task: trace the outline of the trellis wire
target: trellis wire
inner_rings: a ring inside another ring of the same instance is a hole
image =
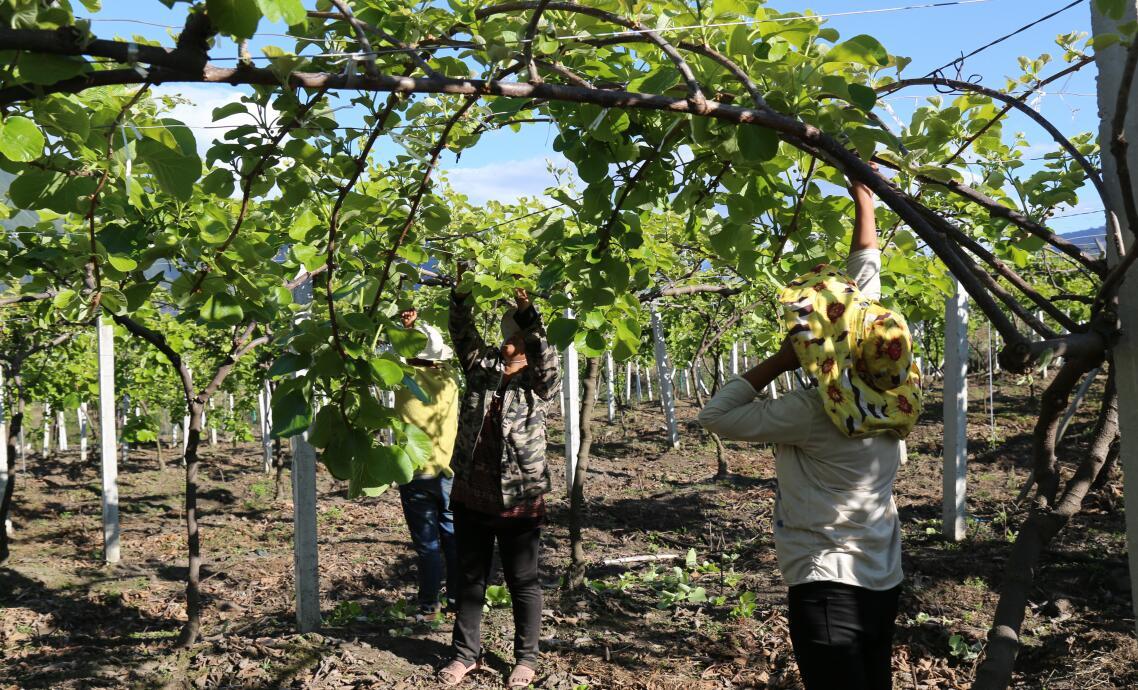
[[[855,10],[788,17],[776,17],[762,20],[752,19],[730,22],[664,27],[657,29],[632,29],[613,32],[575,34],[554,36],[554,40],[574,40],[582,38],[595,38],[652,33],[664,33],[736,26],[745,26],[765,22],[785,22],[805,20],[819,20],[837,17],[876,14],[987,3],[993,0],[954,0],[950,1],[883,8]],[[212,58],[213,62],[229,61],[266,60],[296,58],[349,58],[360,59],[365,57],[414,52],[431,52],[444,49],[477,48],[472,44],[442,45],[375,49],[368,51],[330,52],[302,55],[223,57]],[[177,30],[182,28],[130,19],[116,19],[84,18],[92,21],[136,23]],[[318,39],[280,34],[261,33],[257,35],[284,37],[292,39],[314,41]],[[503,42],[502,45],[523,45],[531,39],[519,39],[515,41]]]

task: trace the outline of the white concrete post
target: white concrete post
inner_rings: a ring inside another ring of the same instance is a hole
[[[771,400],[777,400],[779,396],[776,385],[774,380],[772,380],[767,387],[767,391],[768,395]]]
[[[115,414],[114,363],[114,332],[112,323],[105,317],[100,316],[98,320],[97,335],[100,431],[100,454],[102,497],[102,517],[104,545],[104,560],[108,563],[117,563],[120,559],[120,541],[119,500],[117,482],[117,452]]]
[[[661,400],[664,412],[669,440],[673,448],[678,448],[680,440],[673,397],[671,364],[668,358],[661,320],[656,305],[651,304],[651,323]]]
[[[683,380],[685,393],[685,397],[690,400],[692,397],[691,378],[695,375],[690,367],[683,370]]]
[[[261,440],[263,452],[263,468],[266,474],[272,473],[272,448],[271,427],[271,392],[270,383],[266,380],[261,390],[258,394],[259,414],[259,420],[261,427]]]
[[[66,429],[66,413],[63,409],[56,411],[57,441],[57,448],[61,451],[68,451],[69,447]]]
[[[1121,442],[1120,462],[1124,484],[1125,512],[1133,614],[1138,617],[1138,334],[1138,280],[1132,274],[1121,286],[1119,314],[1122,322],[1122,334],[1118,343],[1112,348],[1119,399]],[[1101,118],[1100,141],[1104,150],[1102,157],[1102,175],[1111,209],[1123,209],[1123,197],[1115,157],[1108,152],[1113,135],[1113,122],[1129,43],[1125,41],[1094,50],[1098,69],[1098,99]],[[1096,3],[1091,3],[1093,33],[1097,35],[1121,35],[1120,26],[1138,19],[1138,2],[1127,0],[1123,17],[1117,23],[1096,11]],[[1138,168],[1138,113],[1134,112],[1132,91],[1131,105],[1124,131],[1130,144],[1127,150],[1127,162],[1133,178]],[[1129,227],[1119,211],[1118,223],[1128,252],[1138,251],[1138,245],[1135,241],[1138,228]],[[1108,264],[1116,266],[1120,258],[1114,242],[1109,241]],[[1114,225],[1113,219],[1107,218],[1108,238]],[[1127,192],[1138,197],[1138,183]]]
[[[51,449],[51,437],[50,433],[51,427],[51,423],[52,409],[50,403],[44,403],[42,407],[42,449],[42,454],[44,458],[48,457]]]
[[[992,332],[992,326],[990,322],[987,325],[988,345],[987,349],[988,365],[988,403],[990,422],[990,432],[994,439],[997,430],[994,413],[994,378],[993,361],[994,363]]]
[[[731,367],[731,374],[736,377],[740,372],[740,347],[738,342],[732,342],[730,365]]]
[[[615,420],[616,395],[614,377],[614,364],[611,352],[606,352],[605,359],[606,397],[607,413],[607,417],[609,424]]]
[[[967,410],[968,395],[967,384],[968,346],[968,308],[967,295],[958,281],[954,281],[955,285],[954,294],[945,299],[944,427],[943,490],[943,532],[945,537],[955,541],[963,540],[966,535]]]
[[[571,495],[574,483],[578,452],[580,447],[580,402],[577,352],[574,344],[570,342],[563,354],[562,398],[565,412],[564,420],[567,494]],[[566,318],[573,319],[573,310],[567,308],[565,312]]]
[[[294,572],[297,626],[301,633],[319,629],[321,621],[319,597],[319,565],[317,527],[316,456],[314,448],[307,442],[307,432],[291,437],[292,463],[291,475],[294,507]],[[310,278],[293,290],[293,301],[300,305],[308,305],[312,299],[312,282]],[[297,376],[304,374],[298,371]]]
[[[85,463],[87,459],[89,429],[88,406],[87,402],[81,402],[77,412],[77,421],[79,430],[80,458],[81,463]]]
[[[716,384],[720,387],[724,384],[725,380],[724,365],[722,356],[717,356],[716,361]]]
[[[742,346],[742,366],[744,371],[751,369],[749,362],[747,342],[743,342],[741,348]]]
[[[0,367],[0,498],[6,493],[7,482],[9,481],[9,460],[7,452],[8,444],[8,428],[4,403],[4,382],[3,367]],[[6,530],[10,531],[10,520],[7,520],[0,528]]]
[[[654,393],[653,382],[653,378],[651,375],[647,375],[645,380],[647,392],[647,398],[649,402],[653,401],[655,398]],[[646,374],[649,368],[646,363],[645,370]]]

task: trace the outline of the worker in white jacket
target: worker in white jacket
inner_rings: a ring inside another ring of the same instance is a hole
[[[823,265],[787,286],[780,299],[788,334],[779,352],[726,384],[699,414],[702,426],[726,439],[774,444],[778,479],[773,530],[780,569],[789,587],[789,626],[794,651],[807,690],[890,688],[892,639],[901,581],[900,527],[891,489],[901,460],[901,441],[915,423],[920,407],[919,376],[913,363],[911,340],[904,319],[876,303],[880,296],[880,262],[872,192],[856,181],[849,188],[855,204],[855,227],[845,272]],[[758,397],[780,374],[802,367],[817,385],[772,399]]]

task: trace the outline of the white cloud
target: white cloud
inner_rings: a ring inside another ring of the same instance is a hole
[[[548,161],[552,160],[555,165],[562,166],[569,164],[565,158],[557,154],[552,156],[503,161],[476,167],[456,167],[446,170],[446,177],[456,191],[467,196],[471,203],[478,204],[492,199],[504,202],[511,202],[523,196],[542,197],[547,187],[556,186],[557,182],[548,169]]]
[[[152,89],[155,96],[172,96],[186,101],[174,106],[165,116],[182,122],[192,129],[200,152],[203,156],[214,140],[222,139],[230,129],[239,125],[256,123],[252,115],[232,115],[216,122],[211,118],[214,109],[232,103],[239,102],[244,93],[227,86],[214,88],[188,85],[159,85]],[[270,117],[276,117],[276,112],[270,109]]]

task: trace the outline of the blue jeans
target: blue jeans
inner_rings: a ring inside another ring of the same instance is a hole
[[[447,593],[447,606],[453,608],[459,588],[456,577],[458,566],[453,518],[450,503],[452,478],[440,476],[428,478],[417,478],[399,488],[405,518],[409,528],[413,546],[418,556],[419,607],[422,612],[435,611],[438,605],[445,558]]]

